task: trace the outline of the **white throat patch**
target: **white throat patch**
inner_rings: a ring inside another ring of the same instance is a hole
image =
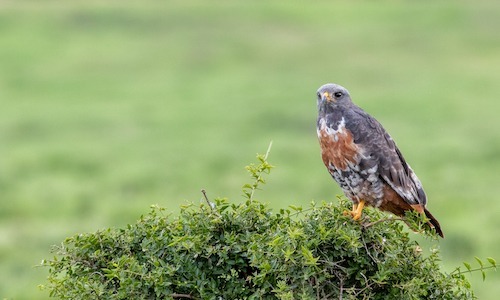
[[[345,120],[343,116],[342,118],[338,124],[337,129],[335,129],[331,128],[326,125],[326,119],[322,117],[319,121],[319,126],[317,132],[318,137],[321,137],[322,132],[326,132],[327,135],[333,138],[334,141],[338,141],[338,135],[339,133],[344,131],[345,129]]]

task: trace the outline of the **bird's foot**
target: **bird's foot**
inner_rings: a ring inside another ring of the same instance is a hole
[[[353,220],[357,220],[361,218],[362,214],[361,212],[353,211],[351,211],[345,210],[343,213],[344,216],[348,216],[349,214],[351,216]]]
[[[343,215],[349,215],[354,219],[352,220],[357,220],[361,218],[363,209],[365,204],[365,201],[362,200],[358,203],[360,204],[353,204],[353,208],[352,211],[345,211],[344,210]]]

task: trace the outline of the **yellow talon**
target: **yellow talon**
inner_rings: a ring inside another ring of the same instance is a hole
[[[358,206],[358,204],[354,203],[352,205],[352,209],[351,211],[347,210],[346,209],[343,213],[344,216],[350,215],[353,216],[353,215],[356,210]]]
[[[353,220],[357,220],[361,218],[363,207],[364,209],[365,202],[366,201],[362,200],[358,203],[359,204],[353,203],[353,206],[352,211],[344,211],[343,214],[346,215],[351,215],[353,219]]]
[[[353,220],[357,220],[361,218],[363,207],[364,209],[365,201],[363,200],[362,199],[353,211],[352,214]]]

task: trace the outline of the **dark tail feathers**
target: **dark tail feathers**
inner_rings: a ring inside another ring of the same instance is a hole
[[[435,217],[425,208],[424,207],[424,212],[426,216],[429,220],[429,222],[431,225],[435,230],[440,237],[444,238],[444,235],[442,231],[439,223]]]

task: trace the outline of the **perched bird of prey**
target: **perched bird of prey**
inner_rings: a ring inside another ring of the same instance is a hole
[[[340,186],[345,194],[353,203],[353,209],[350,213],[354,220],[360,219],[363,207],[369,205],[394,214],[398,216],[404,216],[406,211],[412,209],[424,214],[429,220],[430,226],[434,228],[440,236],[444,237],[443,233],[437,220],[426,208],[427,198],[420,181],[407,163],[391,137],[378,121],[352,102],[349,92],[342,86],[330,83],[320,87],[317,92],[317,104],[318,108],[317,131],[322,154],[322,159],[330,174]]]

